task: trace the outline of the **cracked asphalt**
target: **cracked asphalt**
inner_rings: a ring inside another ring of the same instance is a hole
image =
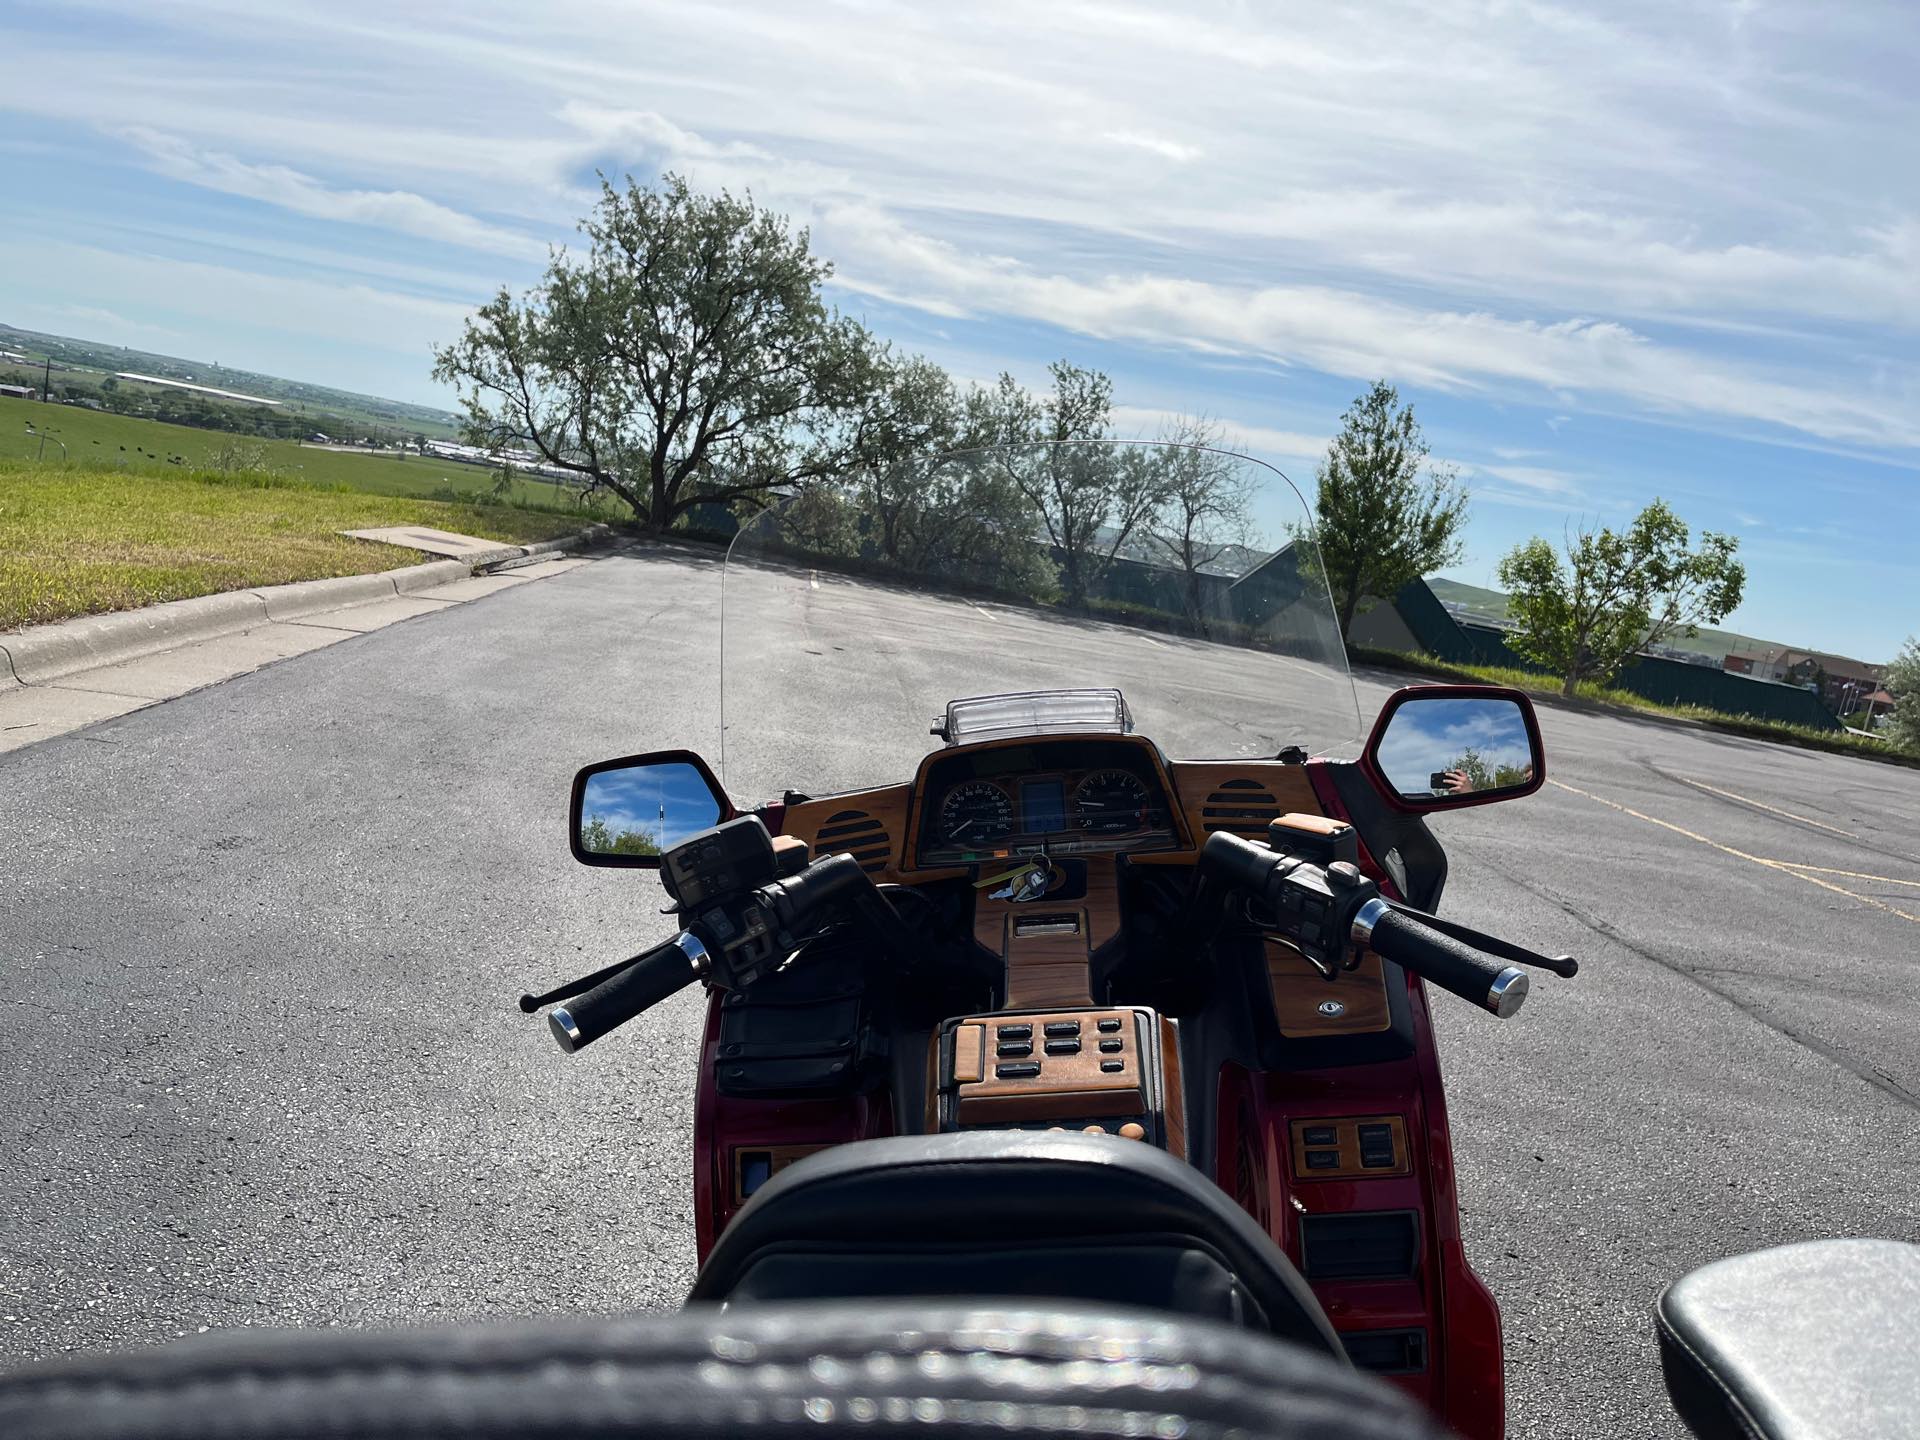
[[[715,749],[719,568],[699,554],[633,553],[344,643],[0,759],[0,1057],[0,1361],[133,1345],[231,1325],[352,1325],[675,1304],[693,1273],[688,1156],[700,1001],[688,992],[571,1062],[512,1003],[521,990],[594,968],[663,934],[655,881],[573,865],[562,834],[569,777],[585,761],[673,744]],[[1576,981],[1540,977],[1525,1011],[1505,1025],[1436,995],[1469,1249],[1505,1312],[1513,1435],[1673,1436],[1650,1327],[1659,1288],[1692,1266],[1735,1251],[1828,1234],[1920,1236],[1920,773],[1662,724],[1543,709],[1551,783],[1535,798],[1435,819],[1453,861],[1446,912],[1584,963]],[[815,786],[856,752],[909,764],[925,747],[924,687],[976,694],[1005,656],[936,661],[874,628],[894,603],[879,593],[861,625],[815,621],[807,643],[914,677],[895,691],[845,683],[797,693],[747,669],[729,676],[735,770]],[[1125,686],[1218,687],[1203,658],[1161,641],[1151,670]],[[757,752],[745,732],[752,711],[781,739]],[[1392,680],[1372,675],[1359,685],[1368,718]]]

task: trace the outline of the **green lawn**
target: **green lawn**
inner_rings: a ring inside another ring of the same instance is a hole
[[[240,588],[378,571],[419,561],[417,552],[342,537],[339,530],[398,524],[425,525],[514,544],[556,537],[580,528],[578,515],[490,505],[442,502],[319,487],[280,476],[222,476],[179,469],[134,471],[94,464],[54,465],[0,458],[0,630]],[[116,419],[81,412],[94,421]]]
[[[70,462],[81,467],[157,471],[206,468],[224,445],[258,446],[274,471],[319,485],[341,486],[372,494],[446,499],[486,497],[494,484],[495,474],[477,466],[451,463],[430,457],[347,452],[163,423],[153,420],[7,397],[0,399],[0,459],[60,461],[62,441]],[[610,502],[583,509],[573,488],[530,478],[515,480],[511,500],[516,507],[556,510],[590,519],[618,519]]]

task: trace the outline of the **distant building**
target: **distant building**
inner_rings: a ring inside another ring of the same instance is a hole
[[[1761,651],[1728,653],[1720,667],[1729,672],[1792,685],[1814,691],[1831,708],[1846,714],[1859,707],[1864,698],[1878,688],[1885,667],[1823,652],[1804,652],[1785,647]]]
[[[12,384],[0,384],[0,396],[32,400],[37,397],[37,392],[34,387]]]

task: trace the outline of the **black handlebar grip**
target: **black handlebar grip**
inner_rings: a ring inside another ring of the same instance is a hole
[[[1225,831],[1215,831],[1203,844],[1200,856],[1200,868],[1211,877],[1228,886],[1266,898],[1275,870],[1285,858],[1269,848],[1256,844]]]
[[[639,957],[603,983],[551,1010],[548,1018],[551,1031],[562,1049],[573,1054],[704,976],[708,966],[707,952],[697,937],[685,932]]]
[[[1434,984],[1504,1019],[1517,1012],[1527,994],[1529,982],[1526,972],[1514,966],[1504,966],[1455,939],[1388,907],[1384,901],[1373,899],[1362,906],[1351,924],[1352,940],[1417,973]]]

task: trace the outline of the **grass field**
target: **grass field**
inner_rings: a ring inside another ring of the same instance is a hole
[[[480,467],[450,463],[430,457],[353,453],[175,425],[70,406],[0,397],[0,459],[60,461],[62,441],[71,462],[81,467],[161,472],[208,468],[221,448],[238,444],[262,449],[267,465],[289,477],[379,495],[447,499],[483,499],[491,492],[496,476]],[[613,519],[615,507],[605,502],[583,508],[572,488],[530,478],[515,480],[510,501],[515,506],[556,511],[591,519]]]
[[[452,503],[317,487],[281,477],[121,470],[93,465],[52,465],[0,458],[0,630],[252,586],[378,571],[417,562],[419,553],[337,535],[343,529],[402,524],[426,525],[514,544],[550,538],[578,529],[577,516],[492,505]]]

